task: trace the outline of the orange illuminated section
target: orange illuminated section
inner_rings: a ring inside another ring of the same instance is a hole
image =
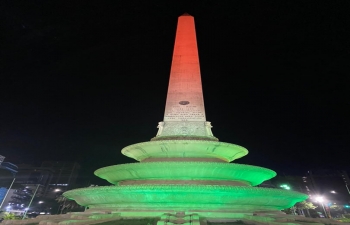
[[[171,121],[206,121],[205,114],[200,71],[198,52],[194,20],[194,18],[188,14],[184,14],[178,18],[178,22],[171,70],[167,98],[164,118],[164,122]]]

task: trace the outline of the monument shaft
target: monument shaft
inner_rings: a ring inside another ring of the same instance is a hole
[[[178,23],[173,54],[166,104],[164,117],[164,121],[159,122],[157,136],[151,140],[177,139],[181,138],[201,140],[210,140],[217,141],[218,139],[212,135],[210,122],[206,121],[200,69],[196,36],[194,18],[188,14],[184,14],[178,18]]]
[[[180,17],[179,16],[174,49],[171,70],[168,91],[165,112],[164,121],[206,121],[205,115],[203,95],[202,92],[201,78],[195,28],[194,19],[191,15],[185,15]]]

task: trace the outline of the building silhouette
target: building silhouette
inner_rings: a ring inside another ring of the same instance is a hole
[[[2,208],[15,213],[19,214],[23,213],[35,193],[35,198],[39,198],[54,199],[66,191],[74,187],[80,167],[78,163],[74,162],[52,161],[45,161],[39,167],[28,164],[19,164],[18,167],[10,163],[4,162],[0,165],[0,172],[5,169],[8,177],[6,180],[2,175],[0,181],[3,181],[5,187],[9,187],[12,180],[16,173],[16,178],[13,187],[8,194]],[[0,198],[6,194],[7,190],[6,188],[0,188]],[[31,209],[34,208],[32,203]]]
[[[4,199],[5,197],[10,195],[11,193],[11,191],[9,189],[11,185],[15,178],[18,171],[18,167],[15,165],[9,162],[4,161],[5,157],[0,155],[0,209],[4,209],[2,208],[6,207],[7,203],[6,199]]]

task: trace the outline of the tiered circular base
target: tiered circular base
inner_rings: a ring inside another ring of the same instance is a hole
[[[245,212],[281,210],[292,206],[297,202],[304,200],[309,196],[297,192],[282,190],[251,187],[271,178],[277,174],[273,171],[265,168],[247,165],[227,163],[248,154],[247,150],[240,146],[221,142],[201,140],[159,140],[131,145],[123,149],[121,153],[142,162],[105,167],[95,171],[96,175],[117,186],[100,187],[77,189],[65,192],[64,196],[70,199],[74,199],[80,205],[87,206],[91,209],[130,212],[149,212],[184,211],[216,213],[227,212]]]
[[[127,186],[120,186],[98,187],[77,189],[65,192],[64,196],[70,199],[74,199],[79,205],[87,206],[92,209],[112,209],[116,211],[133,210],[131,211],[145,210],[149,211],[156,210],[205,211],[218,211],[227,210],[244,211],[279,210],[291,207],[296,203],[306,199],[309,196],[297,192],[278,189],[247,187],[219,186],[215,185],[134,185]]]
[[[178,184],[190,184],[192,181],[192,184],[224,184],[234,186],[253,186],[258,185],[264,181],[270,179],[277,174],[272,170],[260,167],[241,164],[212,162],[184,162],[170,161],[168,162],[155,162],[135,163],[116,165],[102,168],[95,171],[95,175],[113,184],[162,184]]]
[[[242,157],[248,154],[248,150],[243,147],[236,145],[228,143],[215,141],[201,140],[160,140],[156,141],[145,142],[139,143],[128,146],[122,149],[123,154],[138,161],[142,161],[146,159],[159,158],[163,159],[166,158],[197,158],[218,159],[225,162],[230,162],[234,160]]]

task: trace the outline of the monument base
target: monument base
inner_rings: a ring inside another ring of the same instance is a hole
[[[74,225],[99,225],[123,225],[127,224],[134,225],[141,225],[145,224],[152,225],[173,225],[177,224],[190,225],[220,225],[224,224],[229,225],[241,224],[258,225],[307,225],[349,225],[350,223],[342,223],[333,219],[317,218],[310,218],[302,216],[291,215],[287,215],[280,211],[258,211],[251,213],[230,212],[226,211],[208,212],[201,212],[181,211],[177,212],[169,210],[167,211],[120,211],[118,212],[114,211],[89,209],[84,212],[62,214],[62,215],[39,216],[33,219],[17,220],[5,220],[0,224],[12,224],[35,225],[65,225],[69,224]]]

